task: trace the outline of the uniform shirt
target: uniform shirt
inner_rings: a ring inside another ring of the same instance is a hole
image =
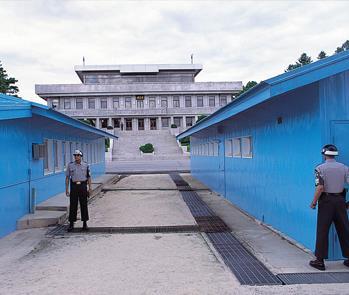
[[[349,183],[349,170],[347,166],[343,164],[338,162],[334,159],[328,159],[323,163],[316,167],[315,172],[315,186],[322,185],[324,186],[324,192],[329,193],[340,193],[343,191],[345,183]]]
[[[75,162],[70,162],[66,170],[66,176],[72,180],[74,182],[81,181],[85,181],[89,178],[91,177],[90,172],[89,165],[85,162],[81,161],[80,165]]]

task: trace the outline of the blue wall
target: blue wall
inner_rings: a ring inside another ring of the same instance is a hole
[[[256,218],[283,232],[312,250],[315,242],[316,210],[310,210],[309,206],[314,190],[314,167],[321,162],[320,150],[322,145],[318,82],[285,94],[244,112],[231,119],[224,121],[219,127],[213,126],[195,134],[191,137],[194,145],[205,140],[220,139],[220,152],[219,157],[212,157],[192,156],[191,165],[193,175],[213,189],[223,195],[233,203]],[[253,158],[236,158],[224,156],[224,140],[240,136],[252,136]],[[277,117],[282,117],[282,124],[277,123]],[[221,172],[222,161],[225,167],[225,173]]]
[[[32,118],[0,121],[0,215],[0,237],[5,235],[16,229],[16,221],[24,215],[29,213],[30,188],[35,188],[37,192],[37,203],[41,202],[65,190],[65,178],[64,171],[53,173],[48,175],[44,175],[43,160],[32,160],[32,143],[43,143],[44,138],[59,140],[99,144],[99,157],[102,161],[95,164],[90,164],[93,177],[103,174],[105,170],[104,153],[104,138],[96,138],[94,134],[89,134],[78,129],[61,124],[56,121],[37,116]]]

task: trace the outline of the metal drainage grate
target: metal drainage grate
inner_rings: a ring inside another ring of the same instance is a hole
[[[226,232],[219,233],[208,233],[207,235],[210,240],[216,249],[220,254],[224,262],[231,270],[242,285],[281,285],[282,283],[280,279],[272,273],[253,255],[230,233]]]
[[[133,227],[89,227],[87,231],[82,231],[82,228],[74,228],[71,232],[67,232],[68,225],[60,225],[46,234],[50,236],[61,235],[79,233],[94,233],[121,234],[144,233],[171,233],[194,232],[199,232],[199,226],[195,225],[190,225],[168,226],[155,226]]]
[[[190,191],[181,191],[181,194],[183,199],[187,205],[192,214],[194,218],[204,216],[215,216],[214,212],[208,207],[206,203],[203,202],[196,192]]]
[[[230,230],[228,226],[226,225],[222,219],[217,216],[202,216],[200,217],[195,217],[195,219],[200,229],[200,231],[208,233],[221,232],[226,232]]]
[[[287,285],[296,284],[307,284],[342,283],[349,283],[349,272],[328,272],[324,273],[296,273],[280,274],[276,276]]]

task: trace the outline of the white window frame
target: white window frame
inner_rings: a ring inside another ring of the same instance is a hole
[[[242,158],[251,158],[253,157],[252,142],[252,136],[245,136],[241,138],[241,154]]]
[[[237,137],[232,139],[232,157],[235,158],[241,158],[241,138],[239,137]]]
[[[53,152],[53,140],[51,139],[44,139],[45,149],[45,154],[43,170],[44,170],[44,175],[46,175],[54,173]],[[45,163],[47,160],[47,168],[45,168]]]
[[[232,157],[232,139],[226,139],[225,142],[225,157]]]
[[[213,144],[213,156],[219,156],[219,143],[218,141],[214,141]]]

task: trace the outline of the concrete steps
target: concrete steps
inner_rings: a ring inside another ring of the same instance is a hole
[[[122,160],[126,161],[133,160],[143,160],[150,159],[148,160],[157,159],[161,160],[170,159],[177,159],[188,158],[188,155],[183,155],[183,151],[181,149],[178,145],[174,135],[171,135],[169,130],[154,130],[150,131],[132,131],[128,132],[126,131],[118,133],[119,139],[114,142],[112,160]],[[150,154],[142,154],[139,150],[140,146],[147,143],[152,143],[154,147],[154,155]]]
[[[64,223],[68,216],[69,208],[69,199],[64,193],[60,193],[42,202],[35,207],[35,214],[28,214],[24,216],[17,221],[17,229],[22,229],[37,228],[51,226]],[[109,184],[115,180],[116,176],[112,175],[107,175],[105,174],[93,180],[92,187],[92,194],[90,198],[100,193],[105,184],[106,185]]]

